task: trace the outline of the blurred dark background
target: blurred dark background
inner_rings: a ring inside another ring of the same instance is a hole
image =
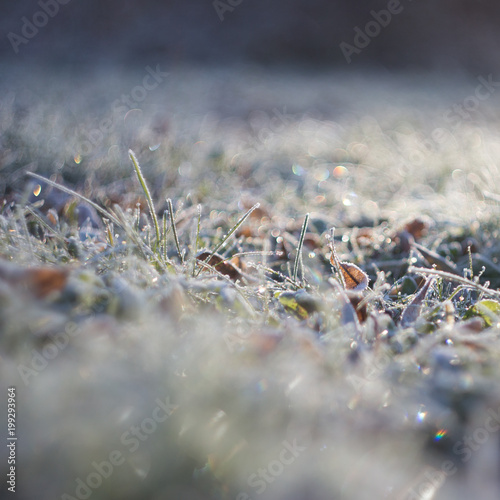
[[[449,70],[460,68],[472,73],[484,71],[494,72],[500,60],[500,3],[493,0],[389,0],[382,1],[312,0],[141,0],[27,0],[23,1],[3,0],[0,24],[2,35],[0,54],[3,60],[64,64],[73,63],[107,64],[111,61],[121,63],[143,63],[152,59],[177,63],[192,62],[209,64],[247,62],[273,65],[302,63],[342,68],[372,66],[390,69],[416,69]],[[386,10],[390,4],[397,12],[361,52],[353,55],[349,67],[339,46],[343,41],[353,45],[356,25],[364,32],[366,24],[374,19],[370,11]],[[24,28],[29,37],[23,35],[25,20],[39,25],[37,34],[33,35],[33,27]],[[42,4],[49,13],[44,16]]]

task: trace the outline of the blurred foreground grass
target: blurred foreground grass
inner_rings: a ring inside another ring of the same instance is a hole
[[[0,109],[0,158],[2,206],[0,216],[0,372],[3,387],[17,387],[17,489],[19,498],[222,499],[399,499],[498,498],[500,457],[499,338],[498,191],[499,180],[498,97],[494,93],[464,118],[449,111],[473,94],[478,81],[451,82],[436,77],[281,73],[247,68],[241,71],[174,68],[150,91],[143,84],[148,68],[135,73],[94,71],[22,82],[15,68],[5,80]],[[335,227],[335,247],[340,259],[357,265],[370,276],[369,289],[355,293],[344,290],[330,263],[330,229]],[[151,219],[151,205],[137,178],[127,150],[134,149],[150,192],[159,227]],[[311,216],[297,253],[306,214]],[[31,171],[50,180],[25,175]]]

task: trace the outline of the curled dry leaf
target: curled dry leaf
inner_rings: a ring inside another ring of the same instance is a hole
[[[368,287],[369,279],[367,274],[354,264],[347,262],[341,262],[338,258],[333,242],[333,237],[330,245],[331,251],[330,258],[330,262],[339,274],[340,280],[344,288],[347,290],[355,292],[362,291]]]
[[[202,251],[196,257],[199,262],[207,264],[213,268],[218,272],[223,275],[228,276],[232,280],[236,282],[238,280],[243,280],[244,276],[242,272],[236,265],[217,254],[211,255],[211,252],[207,251]]]
[[[366,304],[363,300],[364,299],[362,294],[358,292],[352,291],[347,291],[346,294],[356,312],[358,319],[360,323],[364,323],[366,321],[368,314]]]
[[[368,287],[369,279],[367,274],[354,264],[347,262],[340,262],[340,271],[343,276],[345,284],[347,290],[352,291],[360,291],[364,290]]]
[[[434,278],[428,278],[420,290],[413,299],[408,305],[403,312],[401,319],[401,326],[406,327],[415,322],[421,312],[422,306],[428,291],[430,287],[434,281]]]
[[[342,276],[342,280],[346,290],[355,292],[364,290],[368,287],[369,279],[368,275],[357,266],[354,264],[347,262],[343,262],[337,261],[337,264],[333,255],[330,258],[331,264],[335,267]]]

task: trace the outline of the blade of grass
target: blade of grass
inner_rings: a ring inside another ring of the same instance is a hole
[[[119,205],[115,205],[115,216],[117,220],[119,225],[124,231],[127,236],[137,247],[142,254],[146,260],[149,256],[153,256],[154,254],[151,249],[139,236],[139,230],[131,225],[125,213]]]
[[[232,254],[232,258],[240,256],[273,256],[277,254],[277,252],[276,251],[272,251],[268,250],[270,251],[250,251],[240,252]]]
[[[260,206],[260,203],[257,203],[245,213],[223,238],[220,242],[203,262],[205,263],[209,262],[212,257],[216,254],[218,250],[224,246],[230,238],[237,230],[249,216],[252,212]],[[201,266],[196,275],[197,277],[202,270]]]
[[[474,277],[473,264],[472,256],[471,247],[472,246],[468,245],[467,250],[469,259],[469,263],[470,275],[471,281]]]
[[[163,256],[165,262],[167,259],[167,219],[166,214],[167,216],[167,211],[164,211],[162,219],[163,231],[162,241],[163,249]]]
[[[114,234],[113,236],[114,231],[114,227],[112,223],[111,223],[106,219],[103,221],[106,229],[106,232],[109,242],[110,245],[113,246],[115,245],[114,238]]]
[[[179,257],[181,259],[181,263],[184,264],[184,260],[183,255],[181,251],[179,242],[178,235],[175,222],[175,219],[171,198],[167,199],[167,206],[170,218],[171,224],[172,229],[174,237],[174,240]]]
[[[30,188],[28,183],[24,188],[20,202],[20,203],[16,209],[16,217],[19,221],[24,232],[26,240],[28,244],[28,249],[32,258],[33,258],[34,260],[35,256],[30,234],[28,228],[24,210],[23,209],[28,203],[29,194]]]
[[[35,257],[35,255],[33,247],[31,240],[31,236],[29,232],[26,220],[26,216],[25,218],[24,213],[21,209],[17,209],[17,213],[21,215],[18,219],[21,224],[23,231],[25,235],[25,240],[27,241],[28,245],[28,249],[30,254],[33,260]]]
[[[194,244],[193,261],[193,265],[192,276],[195,277],[197,258],[196,258],[198,251],[198,244],[201,226],[201,220],[202,208],[201,204],[198,204],[197,209],[198,214],[197,221],[197,226]]]
[[[297,248],[296,256],[294,265],[293,274],[293,281],[297,284],[297,278],[299,266],[300,265],[302,272],[302,280],[303,278],[303,270],[302,251],[303,245],[308,224],[309,218],[309,214],[306,214],[302,228]]]
[[[340,270],[341,270],[341,264],[335,249],[334,240],[334,234],[335,228],[332,228],[330,234],[330,240],[328,245],[331,251],[330,262],[335,268],[335,273],[342,286],[345,291],[346,285],[345,280],[343,274]]]
[[[156,235],[155,248],[159,247],[161,239],[160,230],[154,206],[152,198],[148,187],[136,157],[133,151],[130,148],[128,152],[133,164],[136,174],[146,197],[150,214],[154,224],[155,230]]]
[[[163,271],[167,271],[167,266],[174,268],[173,264],[168,259],[164,262],[161,261],[161,256],[158,256],[140,237],[136,229],[130,225],[126,215],[119,205],[115,205],[116,215],[116,219],[123,222],[119,222],[119,226],[123,228],[128,237],[137,247],[146,260],[149,256]]]

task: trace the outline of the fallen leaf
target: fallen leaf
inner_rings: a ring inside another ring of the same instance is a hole
[[[61,291],[66,285],[68,274],[67,270],[46,267],[42,268],[27,269],[25,272],[24,280],[28,287],[37,297],[42,298],[47,296],[51,293]]]
[[[401,326],[406,327],[415,322],[421,312],[422,306],[428,291],[430,287],[434,281],[434,278],[428,278],[420,290],[413,299],[408,305],[403,312],[401,319]]]
[[[464,315],[464,319],[475,317],[480,317],[484,321],[485,325],[489,327],[499,322],[500,320],[500,304],[498,301],[486,299],[478,302],[469,308]]]
[[[13,286],[26,288],[38,298],[43,298],[54,292],[60,291],[66,286],[68,274],[68,270],[66,269],[47,267],[31,268],[25,269],[9,262],[0,262],[0,278]]]
[[[404,229],[410,234],[417,240],[426,234],[428,230],[429,224],[428,222],[421,218],[418,217],[408,222],[405,226]]]
[[[278,299],[285,308],[291,311],[297,316],[302,319],[307,319],[311,313],[320,310],[320,302],[304,290],[300,290],[296,292],[283,292],[278,295]]]
[[[223,275],[228,276],[232,280],[236,282],[238,280],[243,280],[244,276],[241,271],[236,265],[225,259],[221,256],[217,254],[211,255],[211,252],[207,251],[203,251],[196,256],[199,262],[207,264],[213,268],[218,272]]]
[[[355,291],[361,291],[367,288],[369,280],[368,275],[357,266],[354,264],[347,262],[339,262],[337,267],[332,257],[331,256],[330,261],[331,263],[342,275],[346,290]]]
[[[366,320],[368,315],[367,310],[366,303],[362,301],[364,298],[362,294],[358,292],[348,291],[347,290],[346,294],[351,303],[351,304],[356,312],[358,319],[360,323],[364,323]]]
[[[340,262],[336,253],[333,243],[331,246],[330,262],[335,269],[341,274],[341,282],[346,290],[355,291],[362,291],[368,287],[369,279],[367,274],[354,264],[347,262]]]
[[[357,266],[354,264],[347,262],[340,262],[340,270],[343,276],[346,288],[346,290],[355,291],[361,291],[367,288],[369,280],[368,275]]]

